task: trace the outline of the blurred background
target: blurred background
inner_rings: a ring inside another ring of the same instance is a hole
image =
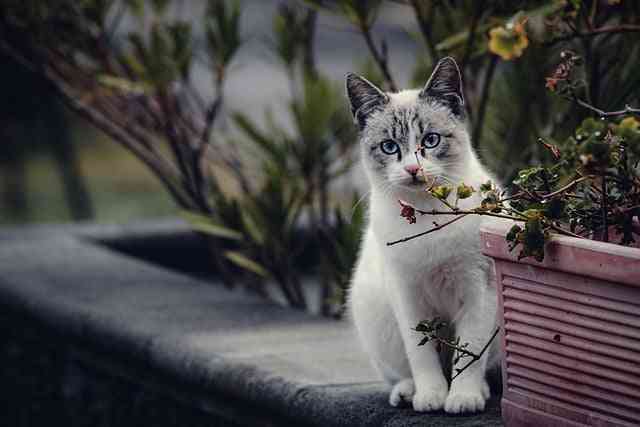
[[[155,177],[132,155],[89,124],[66,109],[43,79],[5,55],[0,61],[0,91],[4,100],[0,113],[3,140],[0,151],[0,224],[53,223],[86,220],[101,222],[125,222],[146,218],[158,218],[177,215],[175,204]],[[291,121],[285,111],[291,98],[291,90],[286,71],[274,50],[276,46],[273,24],[281,4],[300,5],[297,1],[284,2],[276,0],[243,0],[241,4],[241,36],[243,43],[227,73],[225,112],[242,111],[262,123],[266,111],[271,111],[278,122],[288,128]],[[367,63],[366,44],[360,35],[340,16],[320,11],[315,38],[319,69],[338,83],[347,72],[357,70]],[[406,83],[415,65],[418,48],[410,33],[419,30],[410,10],[402,5],[391,3],[384,5],[374,30],[383,34],[388,43],[391,68]],[[196,23],[204,12],[207,1],[189,0],[173,3],[167,13],[170,17]],[[205,61],[196,60],[192,77],[194,86],[208,96],[213,95],[207,84],[211,76]],[[115,36],[121,43],[138,22],[129,14],[124,16]],[[233,124],[223,117],[218,126],[221,132],[234,132]],[[195,44],[204,50],[203,33],[195,35]]]
[[[462,72],[468,130],[479,157],[501,182],[507,183],[527,167],[555,162],[553,147],[571,138],[584,118],[640,104],[640,2],[628,0],[206,0],[96,0],[45,2],[38,0],[5,0],[0,11],[0,168],[0,225],[82,221],[117,223],[181,216],[196,230],[207,235],[214,268],[228,287],[242,281],[259,293],[266,293],[263,282],[277,282],[281,297],[294,307],[308,308],[305,281],[310,274],[319,281],[321,313],[340,316],[364,225],[367,187],[358,162],[358,139],[344,91],[344,74],[354,70],[388,92],[424,86],[436,62],[447,55],[455,58]]]
[[[519,167],[549,159],[535,139],[564,137],[586,113],[545,89],[545,77],[550,76],[561,61],[559,52],[569,49],[584,59],[580,67],[589,83],[585,90],[590,101],[603,109],[618,108],[638,100],[640,76],[632,71],[640,66],[637,26],[638,2],[625,0],[559,1],[467,1],[457,0],[341,1],[244,0],[225,3],[239,8],[239,45],[225,66],[224,103],[215,123],[214,134],[225,141],[233,139],[236,151],[251,134],[233,118],[238,112],[250,119],[252,126],[276,128],[283,132],[296,132],[296,123],[290,107],[292,99],[299,97],[302,77],[292,68],[308,59],[287,58],[287,48],[295,50],[296,38],[311,37],[313,70],[331,82],[336,106],[346,107],[341,81],[347,71],[359,72],[387,89],[421,86],[437,58],[452,54],[462,66],[469,109],[470,129],[481,158],[501,179],[509,179]],[[0,49],[0,90],[4,101],[0,110],[0,224],[82,221],[120,222],[177,215],[176,205],[157,178],[136,157],[66,107],[39,69],[27,66],[10,53]],[[200,22],[217,1],[112,1],[85,2],[85,6],[103,8],[105,26],[110,28],[109,49],[125,51],[131,32],[147,32],[157,20],[193,24],[190,43],[193,55],[189,72],[189,86],[204,101],[216,95],[216,86],[211,84],[213,63],[207,57],[207,31]],[[47,27],[56,16],[56,10],[39,10],[41,2],[9,0],[3,8],[3,38],[20,51],[20,29],[15,16],[33,13],[43,19],[29,24]],[[351,200],[351,190],[364,190],[362,176],[356,164],[346,178],[337,181],[338,197]],[[252,157],[256,147],[241,148],[241,157]],[[616,26],[628,26],[630,31],[597,31]],[[346,136],[356,142],[353,131],[345,130]],[[81,88],[73,93],[79,100],[83,96]],[[23,42],[31,51],[33,39]]]

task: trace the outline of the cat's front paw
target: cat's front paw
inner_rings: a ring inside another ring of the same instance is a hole
[[[478,390],[479,391],[453,391],[448,395],[444,406],[445,412],[453,414],[482,412],[484,410],[489,393]]]
[[[439,410],[443,408],[447,395],[447,391],[446,387],[439,387],[416,391],[413,397],[413,409],[418,412],[430,412]]]
[[[390,393],[389,402],[392,406],[397,407],[400,403],[405,402],[410,403],[415,393],[415,387],[413,379],[407,378],[400,381],[394,385]]]

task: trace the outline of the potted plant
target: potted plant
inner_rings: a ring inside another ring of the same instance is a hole
[[[640,254],[638,218],[640,214],[640,174],[638,168],[640,141],[639,123],[632,115],[615,124],[610,118],[639,111],[628,107],[618,112],[597,112],[601,120],[587,119],[565,143],[562,149],[548,145],[558,159],[557,166],[534,168],[521,172],[515,182],[521,191],[510,204],[526,216],[524,227],[501,222],[487,223],[481,231],[484,253],[494,260],[502,329],[503,417],[507,425],[543,425],[548,426],[593,425],[631,426],[640,424],[640,364]],[[559,178],[573,172],[569,183]],[[511,251],[518,246],[523,248],[517,256]]]
[[[494,260],[501,316],[503,359],[502,364],[503,386],[502,409],[506,425],[566,426],[571,425],[637,425],[640,421],[637,408],[640,403],[640,291],[640,249],[562,235],[554,235],[546,245],[544,262],[527,259],[517,260],[505,238],[509,233],[509,226],[491,224],[482,229],[483,252]]]
[[[421,211],[401,201],[401,214],[411,222],[418,215],[454,215],[453,219],[426,231],[388,244],[395,244],[439,230],[467,215],[495,217],[481,228],[483,253],[494,260],[502,333],[503,418],[507,426],[631,426],[640,424],[640,230],[640,122],[637,118],[640,110],[628,106],[618,111],[604,112],[578,97],[579,84],[573,78],[573,69],[582,59],[570,52],[564,52],[562,62],[547,82],[547,86],[597,114],[597,118],[587,118],[563,141],[538,140],[553,155],[554,164],[531,167],[520,171],[509,187],[511,194],[488,181],[477,190],[463,184],[457,187],[435,186],[427,189],[433,197],[444,202],[442,211]],[[457,199],[470,197],[475,191],[483,194],[482,204],[475,209],[463,210],[457,208]],[[438,339],[430,322],[423,322],[416,328],[432,339]],[[456,196],[456,202],[451,202],[449,195]]]

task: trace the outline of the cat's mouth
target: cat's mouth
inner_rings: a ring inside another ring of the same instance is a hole
[[[429,175],[424,176],[420,175],[408,177],[400,183],[400,186],[414,191],[419,191],[423,189],[427,186],[433,186],[437,181],[437,177]]]

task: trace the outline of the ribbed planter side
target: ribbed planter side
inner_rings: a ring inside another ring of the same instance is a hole
[[[483,252],[494,259],[503,329],[503,385],[502,414],[506,426],[564,426],[640,426],[640,249],[599,242],[563,237],[554,237],[547,247],[545,260],[541,264],[534,260],[517,261],[515,253],[510,253],[504,237],[510,226],[498,223],[485,225],[482,230]]]

